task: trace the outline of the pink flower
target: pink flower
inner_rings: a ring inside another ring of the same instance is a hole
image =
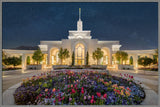
[[[84,96],[84,100],[86,100],[86,96]]]
[[[38,96],[35,98],[38,99],[40,97]]]
[[[104,94],[103,97],[106,98],[107,98],[107,94]]]
[[[59,101],[60,103],[61,99],[60,97],[58,101]]]
[[[66,99],[64,98],[66,97],[62,97],[62,100]]]
[[[91,104],[94,103],[94,99],[91,99],[90,102]]]
[[[69,98],[69,101],[73,100],[71,99],[73,98]]]
[[[92,95],[92,99],[94,99],[94,95]]]
[[[42,95],[43,94],[39,94],[40,98]]]
[[[101,93],[98,92],[96,93],[98,97],[101,97]]]
[[[81,90],[84,90],[84,87],[82,87]]]
[[[90,97],[92,96],[88,96],[88,99],[92,98]]]

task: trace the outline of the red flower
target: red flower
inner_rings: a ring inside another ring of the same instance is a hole
[[[101,97],[101,93],[98,92],[96,93],[98,97]]]
[[[66,99],[64,98],[66,97],[62,97],[62,100]]]
[[[131,76],[131,79],[133,79],[133,76]]]
[[[94,99],[94,95],[92,95],[92,99]]]
[[[76,92],[73,88],[72,91],[72,93],[75,93]]]
[[[131,92],[130,88],[127,87],[127,89],[130,93]]]
[[[84,90],[81,90],[81,93],[84,94]]]
[[[60,103],[61,99],[60,97],[58,101],[59,101]]]
[[[106,98],[107,98],[107,94],[104,94],[103,97]]]
[[[39,94],[40,98],[42,95],[43,94]]]
[[[81,90],[84,90],[84,87],[82,87]]]
[[[120,90],[116,90],[118,94],[120,94]]]

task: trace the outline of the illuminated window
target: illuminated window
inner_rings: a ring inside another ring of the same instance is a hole
[[[59,53],[57,50],[56,57],[56,63],[58,63],[59,59],[58,55]]]
[[[108,64],[108,56],[106,56],[106,64]]]
[[[85,54],[84,45],[82,44],[77,44],[75,48],[75,65],[84,65],[84,52]]]
[[[54,63],[54,56],[52,56],[52,66]]]

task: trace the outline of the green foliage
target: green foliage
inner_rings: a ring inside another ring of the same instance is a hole
[[[72,65],[74,65],[75,61],[74,63],[75,58],[75,54],[73,50],[72,57]]]
[[[124,64],[123,63],[124,60],[126,64],[126,60],[128,59],[128,53],[123,51],[117,51],[115,55],[117,60],[118,60],[120,64]]]
[[[70,52],[66,49],[61,48],[58,54],[58,56],[61,60],[61,65],[63,61],[64,59],[65,61],[65,59],[70,57],[69,53]]]
[[[101,59],[102,58],[104,53],[103,54],[103,50],[102,52],[100,48],[96,48],[98,49],[94,51],[92,56],[94,60],[97,60],[97,66],[98,64],[99,59]]]
[[[44,54],[43,55],[40,49],[39,49],[35,51],[32,57],[33,60],[37,62],[38,65],[41,61],[42,61],[44,57],[43,58]]]
[[[153,64],[157,64],[158,62],[158,57],[157,59],[158,56],[157,55],[153,55]]]
[[[27,65],[31,64],[30,63],[30,56],[27,56]]]
[[[133,65],[133,57],[131,55],[129,62],[130,65]]]
[[[158,49],[155,50],[155,54],[154,57],[155,55],[154,64],[156,64],[158,65]]]
[[[144,66],[144,67],[149,65],[154,61],[150,58],[144,57],[142,57],[138,59],[138,64]]]
[[[86,61],[86,65],[90,64],[89,63],[89,54],[87,50]]]
[[[6,56],[4,52],[2,50],[2,65],[5,65],[5,62],[4,62],[6,58]]]
[[[7,65],[13,65],[15,69],[15,65],[16,66],[21,64],[21,58],[19,56],[19,58],[14,56],[12,57],[10,57],[3,59],[4,64]]]

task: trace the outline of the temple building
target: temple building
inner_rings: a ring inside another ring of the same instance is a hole
[[[88,51],[89,55],[89,65],[95,65],[96,63],[96,61],[92,58],[92,54],[97,48],[101,48],[101,50],[105,53],[99,62],[100,65],[108,65],[108,67],[114,67],[115,63],[116,65],[117,63],[115,56],[115,53],[120,50],[121,45],[122,46],[119,41],[100,41],[97,39],[92,39],[91,31],[89,30],[83,30],[83,22],[81,19],[81,12],[79,9],[79,19],[77,22],[77,30],[69,30],[69,32],[68,39],[63,39],[59,41],[40,41],[40,44],[38,45],[40,49],[44,55],[44,60],[40,63],[44,66],[42,67],[46,67],[54,65],[59,65],[60,63],[60,59],[58,58],[58,54],[61,47],[66,49],[69,50],[70,57],[65,60],[64,60],[63,64],[67,65],[71,65],[72,61],[72,54],[74,51],[75,55],[75,59],[74,57],[75,63],[75,65],[85,65],[86,61],[85,58]],[[35,50],[21,50],[7,49],[3,49],[4,53],[8,56],[22,56],[22,68],[26,69],[26,61],[27,57],[30,57],[30,64],[36,64],[32,58],[32,56]],[[137,68],[138,66],[138,62],[137,64],[138,57],[144,56],[152,58],[155,53],[155,52],[154,48],[153,50],[121,50],[128,53],[128,59],[126,63],[127,64],[129,64],[129,59],[132,58],[133,60],[133,64],[134,68]]]

